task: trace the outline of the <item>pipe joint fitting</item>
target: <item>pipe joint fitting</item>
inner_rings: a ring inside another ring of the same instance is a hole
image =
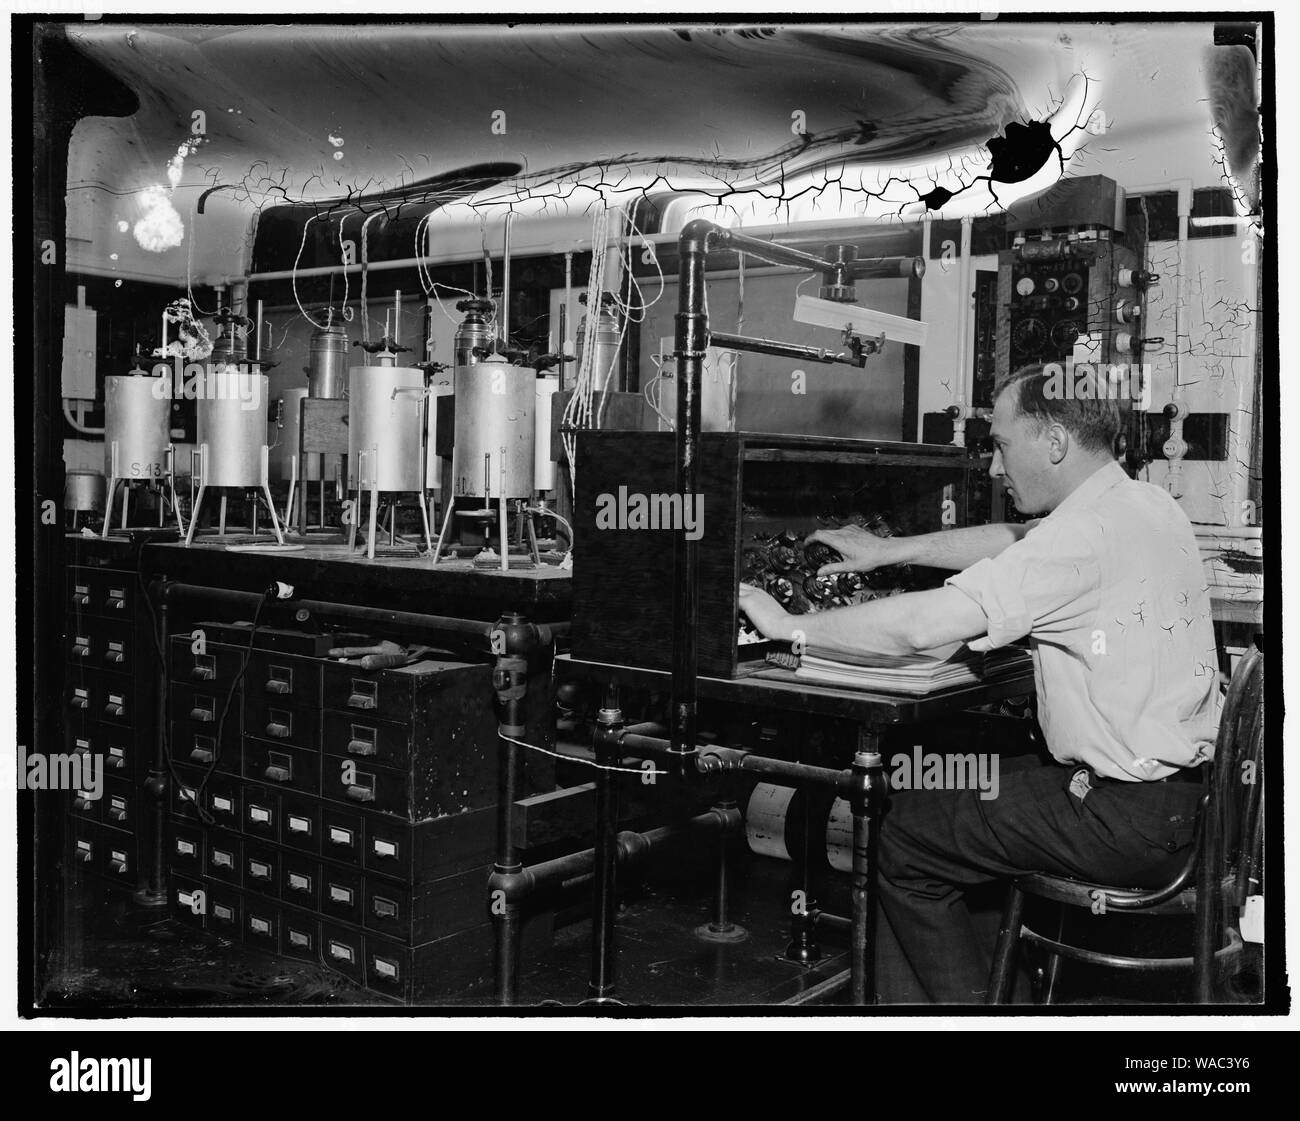
[[[495,867],[488,879],[488,889],[489,899],[493,904],[503,897],[506,907],[519,905],[536,890],[536,879],[530,868],[515,865],[514,870],[502,871]]]

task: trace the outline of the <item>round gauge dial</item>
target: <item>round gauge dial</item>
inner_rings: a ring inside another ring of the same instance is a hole
[[[1079,292],[1083,286],[1083,277],[1078,273],[1072,272],[1066,274],[1062,280],[1062,287],[1065,292],[1071,294]]]
[[[1080,335],[1080,325],[1076,322],[1067,320],[1056,323],[1052,328],[1051,337],[1053,344],[1058,348],[1072,347]]]
[[[1036,285],[1033,279],[1029,277],[1022,277],[1016,283],[1015,288],[1018,295],[1025,297],[1032,295],[1035,290]]]
[[[1013,348],[1019,352],[1034,352],[1040,350],[1048,339],[1048,330],[1041,320],[1035,317],[1031,317],[1022,320],[1012,329],[1011,340]]]

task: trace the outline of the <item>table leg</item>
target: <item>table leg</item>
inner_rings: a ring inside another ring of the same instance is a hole
[[[595,738],[595,754],[598,767],[595,776],[596,819],[594,845],[594,877],[591,975],[588,988],[588,999],[597,1002],[612,1001],[616,990],[615,975],[616,872],[617,866],[617,793],[612,772],[608,768],[617,764],[617,752],[611,748],[608,737],[622,729],[623,721],[617,684],[608,685],[604,706],[597,717],[598,726]]]
[[[805,786],[796,796],[802,801],[801,845],[793,863],[791,894],[791,939],[785,951],[785,959],[808,967],[823,957],[816,934],[815,914],[817,906],[812,880],[812,851],[819,840],[816,816],[812,811],[813,799]]]
[[[853,850],[851,880],[850,948],[851,998],[854,1004],[875,1003],[875,973],[874,962],[876,935],[877,891],[876,867],[880,821],[888,788],[879,747],[879,735],[874,728],[864,727],[859,734],[859,747],[851,769],[853,777],[850,800],[853,817]]]

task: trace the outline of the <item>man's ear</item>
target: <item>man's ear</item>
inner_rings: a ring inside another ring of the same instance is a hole
[[[1058,423],[1049,424],[1046,434],[1050,461],[1053,465],[1059,464],[1065,457],[1068,452],[1070,443],[1070,434],[1064,426]]]

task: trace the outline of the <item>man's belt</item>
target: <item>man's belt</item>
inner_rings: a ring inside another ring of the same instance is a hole
[[[1180,768],[1170,775],[1158,780],[1148,780],[1153,782],[1170,783],[1189,783],[1202,784],[1205,778],[1206,770],[1205,764]],[[1139,785],[1142,780],[1122,780],[1100,775],[1090,768],[1085,767],[1089,774],[1091,785],[1105,785],[1110,784],[1127,785]]]

